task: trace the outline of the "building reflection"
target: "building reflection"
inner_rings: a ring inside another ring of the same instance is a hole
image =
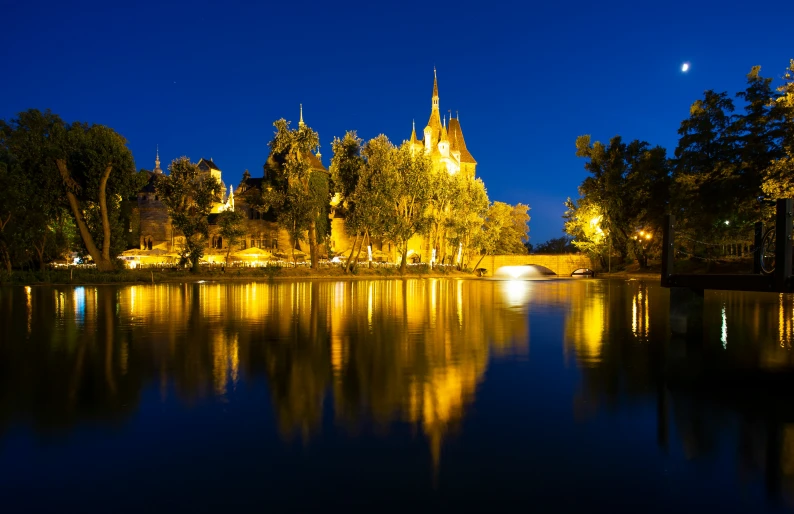
[[[330,400],[337,424],[352,432],[369,429],[386,430],[396,421],[413,425],[427,438],[434,462],[438,462],[444,438],[458,428],[492,357],[528,354],[527,304],[530,294],[526,284],[509,289],[468,281],[431,279],[411,280],[213,284],[60,287],[13,290],[0,296],[0,309],[14,338],[30,338],[32,345],[0,344],[0,428],[23,416],[31,418],[39,431],[64,428],[87,416],[112,419],[135,411],[142,388],[155,387],[164,402],[172,399],[189,404],[211,399],[226,401],[242,382],[265,376],[280,432],[286,440],[298,436],[307,439],[322,429],[324,408]],[[25,314],[18,323],[17,312]]]

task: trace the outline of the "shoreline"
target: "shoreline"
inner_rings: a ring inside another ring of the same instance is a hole
[[[4,272],[0,277],[0,286],[75,285],[134,285],[197,282],[229,283],[240,282],[284,281],[305,280],[359,280],[439,278],[478,279],[475,273],[455,270],[445,271],[431,271],[426,268],[409,268],[404,275],[394,268],[360,268],[354,272],[344,273],[341,267],[315,270],[304,268],[278,268],[277,270],[261,268],[250,268],[234,269],[223,272],[219,270],[192,272],[184,270],[159,270],[153,269],[121,270],[113,272],[101,272],[90,269],[57,270]]]

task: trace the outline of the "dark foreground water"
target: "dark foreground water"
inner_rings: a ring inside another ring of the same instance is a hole
[[[422,279],[417,280],[0,288],[0,512],[192,512],[423,511],[648,512],[762,512],[794,507],[794,392],[792,342],[793,297],[773,294],[706,293],[704,341],[685,343],[668,337],[668,291],[644,281],[567,280],[513,282]]]

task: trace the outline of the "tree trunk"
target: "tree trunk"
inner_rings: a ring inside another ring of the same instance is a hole
[[[8,272],[8,273],[12,273],[12,264],[10,254],[8,250],[6,245],[2,242],[2,249],[0,249],[0,255],[2,255],[3,261]]]
[[[114,267],[112,262],[109,259],[105,260],[102,254],[94,242],[83,217],[76,195],[67,189],[66,193],[68,201],[76,222],[82,239],[98,270],[103,271],[113,271]],[[71,178],[65,162],[61,159],[57,159],[56,164],[65,183],[68,189],[74,182]]]
[[[367,231],[365,231],[365,235],[363,236],[359,245],[359,247],[353,266],[357,265],[362,248],[366,239]]]
[[[355,251],[355,247],[358,242],[359,238],[359,234],[360,233],[356,232],[356,236],[353,244],[350,251],[350,254],[346,262],[345,267],[345,273],[349,272],[354,251]]]
[[[318,247],[316,239],[316,220],[312,219],[309,224],[308,233],[310,252],[311,265],[311,269],[316,270],[318,267],[318,260],[319,256]]]
[[[11,273],[12,269],[11,257],[9,249],[6,243],[0,240],[0,256],[2,256],[5,265],[8,272]],[[11,212],[4,221],[0,219],[0,233],[4,233],[4,231],[11,219]]]
[[[402,252],[402,256],[400,268],[400,272],[403,276],[404,275],[406,271],[407,261],[407,252],[408,250],[407,245],[408,247],[407,242],[403,245]]]
[[[474,266],[473,268],[473,272],[476,272],[477,268],[478,270],[479,265],[487,254],[482,254],[480,257],[480,258]]]
[[[108,180],[112,169],[112,165],[108,165],[101,178],[99,190],[99,199],[100,211],[103,229],[103,241],[102,256],[105,261],[110,262],[111,233],[111,229],[108,215],[108,211],[106,199],[106,189]]]
[[[33,244],[34,248],[35,249],[39,259],[39,270],[44,272],[45,268],[44,258],[44,253],[46,246],[46,232],[41,241],[40,244]]]

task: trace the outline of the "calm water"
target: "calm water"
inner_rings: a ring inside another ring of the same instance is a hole
[[[339,507],[370,512],[451,510],[563,512],[578,508],[616,512],[759,512],[787,510],[794,506],[794,392],[792,342],[793,297],[773,294],[706,293],[704,341],[690,344],[668,338],[668,292],[652,282],[590,280],[508,281],[417,280],[66,287],[0,288],[0,508],[5,512],[225,512],[242,509],[269,512],[329,511]]]

